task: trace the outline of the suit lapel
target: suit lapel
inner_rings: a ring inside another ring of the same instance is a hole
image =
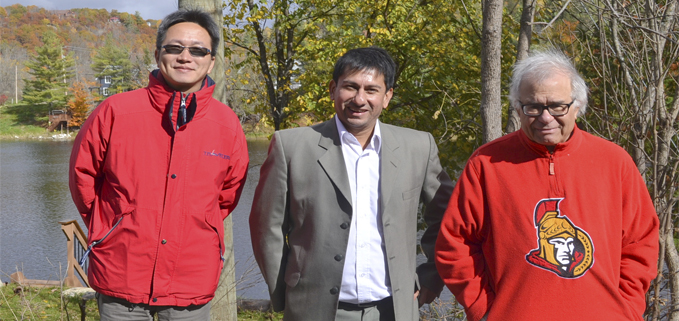
[[[401,158],[399,155],[400,152],[399,147],[400,147],[390,127],[380,123],[380,129],[382,137],[382,145],[380,162],[381,170],[380,176],[381,184],[381,208],[384,212],[392,194],[393,187],[398,183],[397,179],[399,162]]]
[[[319,141],[319,147],[325,149],[326,151],[318,160],[319,163],[332,182],[338,189],[347,201],[352,205],[351,189],[350,191],[349,181],[342,151],[341,144],[336,124],[334,118],[318,127],[321,137]]]

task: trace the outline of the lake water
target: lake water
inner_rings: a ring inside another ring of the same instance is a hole
[[[0,280],[7,283],[10,274],[20,270],[28,279],[60,280],[65,271],[67,251],[66,240],[58,222],[76,220],[84,230],[84,225],[72,201],[68,187],[68,164],[73,141],[0,141]],[[234,253],[236,264],[237,296],[255,299],[268,299],[268,292],[252,255],[248,219],[255,188],[259,178],[259,168],[267,156],[268,140],[264,139],[248,140],[250,167],[247,181],[238,206],[232,214],[233,221]],[[452,294],[445,288],[442,298],[449,301]],[[419,255],[418,261],[423,261],[425,256]]]

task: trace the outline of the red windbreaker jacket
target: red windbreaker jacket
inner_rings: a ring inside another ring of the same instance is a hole
[[[223,221],[236,206],[246,178],[248,159],[246,140],[238,118],[229,107],[212,98],[214,83],[208,76],[200,90],[185,97],[168,87],[156,69],[150,76],[148,87],[115,95],[102,102],[91,114],[77,135],[70,160],[69,185],[73,199],[88,229],[88,238],[92,249],[89,259],[88,277],[91,287],[101,293],[136,303],[155,305],[183,306],[205,304],[213,298],[223,263]]]

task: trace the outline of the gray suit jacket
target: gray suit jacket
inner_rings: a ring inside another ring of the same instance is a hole
[[[274,310],[285,310],[285,320],[334,320],[336,312],[352,213],[351,193],[335,119],[314,126],[278,131],[273,135],[267,159],[262,166],[250,216],[250,224],[253,252],[269,289]],[[437,148],[433,137],[427,133],[381,123],[382,146],[381,151],[381,198],[382,220],[388,268],[397,320],[417,320],[419,316],[417,303],[413,298],[414,291],[421,286],[439,294],[443,286],[434,264],[434,247],[442,217],[454,186],[440,165]],[[429,260],[416,268],[418,217],[418,207],[421,200],[426,205],[422,217],[428,226],[421,240],[422,249]]]

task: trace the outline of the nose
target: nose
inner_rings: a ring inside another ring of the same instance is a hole
[[[180,54],[178,56],[178,60],[189,61],[190,61],[192,56],[191,55],[189,51],[189,48],[184,48]]]
[[[355,104],[361,106],[365,104],[366,102],[366,94],[364,89],[360,88],[360,89],[356,91],[356,95],[355,95],[353,100]]]
[[[544,108],[542,112],[537,118],[539,121],[546,124],[551,122],[554,118],[549,112],[547,108]]]

